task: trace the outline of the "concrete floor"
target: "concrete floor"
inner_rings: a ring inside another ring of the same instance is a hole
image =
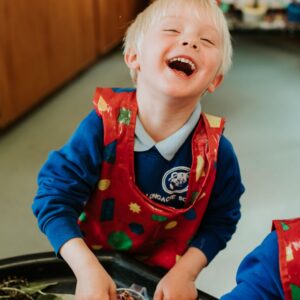
[[[298,217],[300,213],[299,188],[300,171],[300,132],[299,128],[300,96],[300,43],[287,41],[283,34],[271,37],[240,34],[234,36],[234,65],[219,90],[203,99],[204,111],[226,117],[227,123],[225,134],[233,143],[239,159],[242,177],[247,190],[242,198],[242,218],[238,225],[238,230],[226,249],[218,255],[207,269],[202,272],[197,281],[198,287],[208,293],[218,297],[232,288],[235,283],[235,273],[238,265],[244,255],[256,246],[271,229],[271,219]],[[47,240],[39,231],[31,211],[31,204],[37,187],[36,176],[51,149],[60,147],[68,138],[82,118],[92,109],[91,101],[95,86],[130,86],[131,82],[120,51],[116,50],[81,74],[53,95],[42,105],[1,136],[0,141],[0,206],[1,210],[0,227],[0,258],[51,250]]]

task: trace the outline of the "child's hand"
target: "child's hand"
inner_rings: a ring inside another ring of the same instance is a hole
[[[103,268],[100,264],[89,267],[84,269],[77,277],[77,281],[75,297],[76,300],[117,300],[116,291],[116,286],[114,282],[107,272]]]
[[[196,248],[190,247],[186,252],[180,259],[169,271],[160,281],[156,289],[155,294],[153,300],[195,300],[198,294],[196,289],[195,282],[196,278],[202,269],[207,265],[207,261],[206,257],[202,251]]]
[[[65,243],[60,249],[60,253],[64,259],[72,269],[76,277],[77,281],[75,297],[78,300],[117,300],[116,291],[116,285],[112,279],[102,266],[95,255],[93,253],[87,246],[81,238],[73,238]]]
[[[194,282],[194,278],[183,272],[179,272],[174,267],[162,278],[157,286],[153,300],[195,300],[197,297],[197,290]]]

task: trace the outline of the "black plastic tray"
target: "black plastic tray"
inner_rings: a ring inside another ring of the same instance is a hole
[[[35,281],[58,282],[58,284],[48,288],[47,292],[70,294],[74,294],[76,282],[76,280],[71,270],[63,260],[57,258],[52,251],[51,252],[40,253],[14,257],[0,260],[0,280],[9,276],[23,277],[31,281]],[[160,279],[163,273],[148,267],[137,261],[123,254],[115,252],[96,252],[97,257],[101,263],[114,280],[118,287],[128,287],[134,283],[146,287],[150,299],[152,299],[156,286]],[[215,300],[217,299],[201,291],[198,291],[199,300]]]

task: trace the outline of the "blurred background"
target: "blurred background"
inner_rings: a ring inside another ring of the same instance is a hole
[[[132,85],[128,71],[123,61],[121,46],[124,31],[131,20],[147,5],[148,1],[132,0],[0,0],[0,221],[0,259],[15,256],[52,250],[47,240],[39,231],[31,210],[31,204],[37,188],[36,177],[50,150],[59,148],[65,143],[82,119],[92,108],[92,98],[96,86],[127,87]],[[232,141],[239,160],[242,176],[246,191],[242,198],[242,217],[235,235],[228,245],[199,276],[197,283],[199,289],[217,297],[234,287],[236,270],[242,258],[259,243],[270,232],[272,219],[300,217],[299,189],[300,169],[300,138],[299,123],[300,101],[300,3],[286,0],[274,0],[269,2],[225,1],[219,4],[226,15],[231,30],[234,50],[233,66],[222,85],[214,94],[207,96],[202,100],[203,110],[209,113],[225,117],[227,121],[225,135]]]

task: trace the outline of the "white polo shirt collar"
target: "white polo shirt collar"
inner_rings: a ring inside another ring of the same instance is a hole
[[[138,117],[136,118],[135,137],[134,151],[139,152],[146,151],[155,146],[159,153],[167,160],[171,160],[193,130],[198,122],[201,112],[201,106],[199,102],[188,120],[181,128],[171,135],[165,139],[157,143],[150,137],[143,127]]]

